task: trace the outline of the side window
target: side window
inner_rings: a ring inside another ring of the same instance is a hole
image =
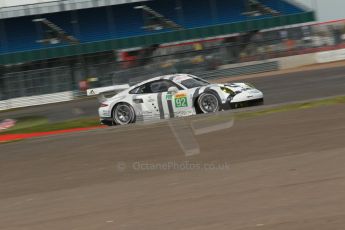
[[[169,80],[160,80],[158,81],[152,82],[150,87],[152,92],[155,93],[167,92],[170,87],[176,87],[180,90],[182,90],[182,88],[181,87],[177,85],[173,82]]]
[[[157,80],[159,81],[150,82],[144,85],[138,87],[129,92],[131,93],[129,94],[143,94],[156,93],[167,92],[170,87],[174,86],[181,90],[182,88],[177,85],[176,84],[169,80]]]
[[[170,86],[168,85],[171,85],[167,82],[169,81],[165,81],[161,80],[160,81],[152,82],[150,86],[151,87],[151,91],[154,93],[156,93],[167,92]]]
[[[129,92],[131,94],[147,94],[152,93],[150,86],[150,83],[147,83],[147,84],[140,86],[134,89]]]

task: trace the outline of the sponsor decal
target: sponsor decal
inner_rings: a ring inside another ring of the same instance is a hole
[[[175,98],[182,98],[187,96],[186,93],[177,93],[175,96]]]
[[[193,111],[188,110],[185,110],[181,111],[175,112],[176,117],[180,117],[189,116],[193,115]]]
[[[172,100],[172,95],[171,94],[167,94],[166,96],[166,100]]]
[[[16,122],[16,120],[10,119],[7,119],[3,120],[0,124],[0,131],[2,131],[10,128],[14,126],[15,126]]]

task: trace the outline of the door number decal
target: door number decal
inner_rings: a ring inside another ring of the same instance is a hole
[[[185,94],[176,94],[175,97],[175,107],[177,108],[188,107],[187,95]]]

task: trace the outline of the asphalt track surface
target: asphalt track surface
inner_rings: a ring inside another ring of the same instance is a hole
[[[175,229],[296,230],[333,229],[342,230],[345,226],[345,126],[344,105],[273,114],[250,119],[235,121],[234,126],[217,132],[195,136],[201,150],[200,154],[190,157],[184,155],[166,123],[143,126],[114,127],[100,130],[27,140],[20,142],[0,145],[0,230],[55,230],[68,229],[83,230],[146,229],[150,230]],[[166,164],[175,164],[167,171]]]
[[[309,70],[300,72],[280,74],[279,75],[249,79],[245,80],[253,84],[264,93],[265,99],[265,104],[269,105],[314,99],[325,97],[345,94],[345,66],[335,67],[324,69]],[[99,104],[97,99],[73,101],[72,102],[26,108],[8,112],[0,112],[0,119],[14,118],[35,115],[48,117],[52,121],[60,121],[79,118],[80,117],[98,117],[97,111]],[[231,77],[226,81],[231,82]]]
[[[307,230],[322,229],[343,230],[345,226],[345,104],[304,110],[272,114],[244,120],[235,120],[233,126],[216,132],[194,136],[201,153],[187,158],[167,122],[155,124],[114,127],[98,130],[39,138],[0,145],[0,230],[59,230],[63,229],[86,230],[142,229],[155,230],[169,229],[198,230],[208,229],[263,230]],[[262,78],[254,78],[250,81],[265,92],[267,105],[344,94],[345,84],[343,67]]]

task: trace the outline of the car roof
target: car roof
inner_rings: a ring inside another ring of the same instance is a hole
[[[165,75],[157,77],[151,78],[135,85],[130,88],[135,88],[144,84],[155,81],[165,79],[165,80],[169,80],[174,81],[174,78],[179,77],[188,77],[193,78],[194,76],[187,74],[171,74],[169,75]]]

